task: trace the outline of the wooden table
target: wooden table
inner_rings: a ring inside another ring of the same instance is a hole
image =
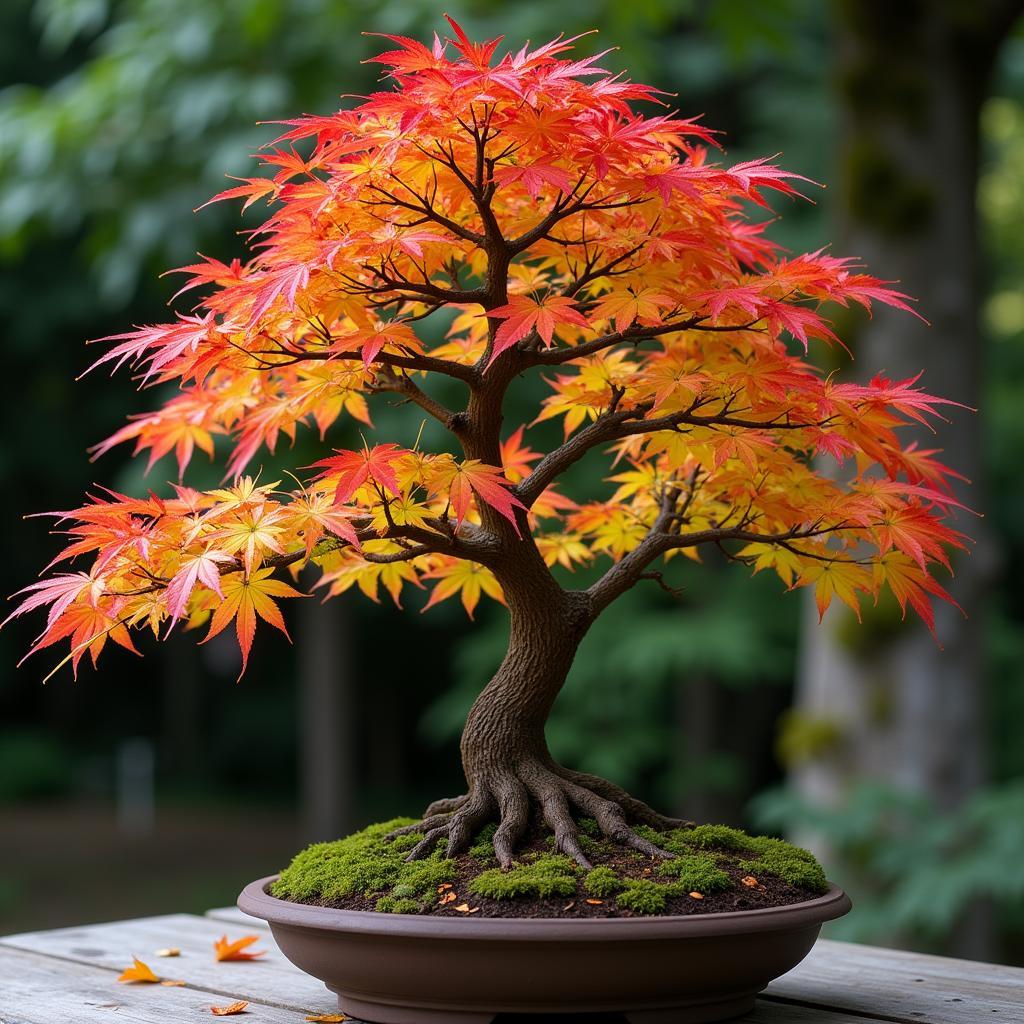
[[[278,951],[265,924],[230,908],[209,911],[205,917],[179,914],[0,937],[0,1024],[160,1024],[214,1020],[209,1007],[246,999],[250,1003],[246,1014],[222,1019],[277,1024],[300,1024],[307,1014],[337,1013],[333,996],[316,980],[299,972]],[[922,955],[822,939],[803,963],[765,990],[754,1012],[741,1019],[746,1024],[858,1024],[883,1021],[899,1024],[964,1024],[983,1021],[1024,1024],[1024,969]],[[230,939],[257,932],[268,955],[253,962],[215,962],[212,943],[225,932]],[[135,954],[163,978],[185,981],[184,986],[170,987],[148,984],[118,984],[116,978]],[[565,1018],[578,1024],[615,1021],[613,1017]],[[156,958],[155,950],[178,946],[180,957]],[[500,1024],[525,1024],[538,1018],[498,1017]]]

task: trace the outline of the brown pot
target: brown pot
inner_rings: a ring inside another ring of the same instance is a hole
[[[784,907],[702,915],[591,919],[489,919],[422,916],[339,910],[285,901],[268,894],[274,876],[250,883],[237,899],[240,910],[267,921],[283,954],[300,969],[324,981],[337,995],[341,1012],[375,1024],[488,1024],[497,1013],[624,1013],[630,1024],[695,1024],[726,1019],[751,1010],[758,991],[800,962],[812,948],[823,922],[843,916],[852,906],[846,894],[833,884],[822,897]]]

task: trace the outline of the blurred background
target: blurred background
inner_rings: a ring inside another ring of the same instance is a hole
[[[713,562],[691,568],[681,604],[656,589],[630,594],[588,639],[549,727],[552,750],[567,764],[606,775],[669,811],[787,834],[814,847],[857,906],[833,936],[1024,964],[1024,478],[1024,4],[1017,0],[629,0],[448,1],[447,9],[478,37],[506,33],[511,44],[599,28],[579,49],[619,48],[602,62],[677,95],[680,109],[724,130],[729,161],[781,152],[781,164],[831,186],[808,204],[781,205],[774,235],[796,251],[831,243],[919,298],[930,329],[898,317],[842,317],[854,362],[820,349],[813,355],[844,376],[924,374],[926,387],[981,411],[955,411],[934,444],[972,484],[968,500],[985,518],[961,517],[975,547],[956,564],[954,592],[971,617],[940,612],[942,649],[886,602],[867,610],[861,628],[839,607],[818,628],[813,612],[771,580]],[[263,634],[241,686],[231,639],[201,647],[181,634],[139,660],[118,649],[105,653],[101,673],[60,674],[42,686],[43,662],[13,668],[40,624],[21,620],[0,632],[0,933],[229,904],[245,881],[283,866],[299,846],[461,791],[457,738],[466,708],[501,659],[506,623],[497,605],[468,622],[452,601],[424,616],[348,596],[325,606],[307,600],[289,611],[295,646]],[[30,582],[59,548],[44,521],[22,515],[73,506],[94,481],[136,493],[176,475],[165,461],[148,476],[120,450],[91,466],[84,450],[160,397],[134,391],[128,377],[74,379],[90,362],[83,341],[163,318],[173,288],[157,274],[202,252],[225,259],[242,252],[236,203],[190,212],[224,185],[224,173],[252,174],[252,152],[276,133],[254,122],[336,109],[339,94],[370,91],[377,68],[359,63],[382,46],[363,30],[425,36],[442,27],[438,6],[427,0],[4,0],[0,7],[0,289],[5,381],[0,413],[0,573],[6,594]],[[316,456],[306,436],[283,464],[304,465]],[[220,477],[216,467],[195,466],[189,482],[209,486]]]

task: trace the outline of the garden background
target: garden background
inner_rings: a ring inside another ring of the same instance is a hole
[[[857,905],[832,935],[1024,964],[1024,476],[1024,5],[1017,0],[629,0],[449,1],[447,9],[476,37],[506,33],[511,44],[600,28],[577,44],[583,53],[618,45],[602,62],[679,96],[667,101],[721,129],[730,160],[779,153],[784,166],[831,185],[810,204],[780,203],[775,235],[799,251],[831,242],[918,297],[931,328],[881,313],[872,321],[850,314],[841,327],[856,360],[817,347],[811,354],[844,375],[925,373],[924,386],[982,411],[954,410],[935,443],[973,484],[964,494],[984,518],[963,514],[958,525],[977,540],[951,586],[970,618],[940,611],[942,649],[887,603],[866,610],[863,626],[835,607],[820,629],[807,602],[714,557],[691,569],[681,601],[655,589],[632,593],[586,642],[550,725],[551,747],[563,763],[604,774],[661,807],[692,817],[786,832],[816,847]],[[167,459],[149,473],[119,450],[92,466],[84,450],[156,400],[121,378],[75,378],[90,361],[82,342],[163,317],[173,286],[157,274],[202,252],[226,259],[241,252],[237,205],[191,211],[224,186],[224,173],[251,174],[253,151],[276,132],[254,122],[335,110],[338,94],[370,91],[378,68],[360,63],[382,46],[363,30],[425,37],[443,25],[431,0],[9,0],[0,7],[0,316],[4,373],[0,406],[0,581],[7,594],[26,584],[58,549],[44,521],[21,516],[70,506],[96,480],[130,493],[163,486],[175,473]],[[99,676],[87,669],[42,683],[42,661],[14,669],[39,623],[19,620],[0,633],[0,932],[225,905],[245,881],[282,866],[300,844],[396,814],[413,814],[437,794],[460,791],[457,739],[465,711],[504,649],[503,611],[488,606],[469,624],[452,601],[423,616],[347,596],[328,605],[297,601],[289,620],[297,645],[263,634],[241,686],[230,638],[199,648],[188,634],[149,650],[145,662],[112,650]],[[282,462],[301,466],[316,457],[308,436]],[[189,482],[212,486],[219,469],[196,464]],[[331,438],[337,446],[355,443],[342,427]],[[266,457],[263,474],[275,480],[277,459]]]

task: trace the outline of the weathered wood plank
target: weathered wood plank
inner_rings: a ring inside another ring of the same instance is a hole
[[[764,999],[806,1006],[817,1006],[905,1024],[974,1024],[986,1020],[1024,1024],[1024,969],[821,939],[803,963],[767,988]]]
[[[0,948],[0,1024],[54,1024],[65,1020],[74,1024],[110,1024],[114,1021],[130,1024],[166,1024],[209,1017],[211,1005],[222,1005],[232,1000],[197,987],[171,988],[149,985],[118,985],[114,969],[93,966],[12,948]],[[742,1019],[742,1024],[871,1024],[863,1018],[808,1008],[762,1003],[755,1012]],[[324,1012],[324,1007],[279,1008],[250,1000],[249,1015],[265,1024],[299,1024],[307,1011]],[[498,1024],[539,1024],[538,1019],[504,1014]],[[613,1015],[590,1018],[588,1024],[611,1024],[615,1019]],[[581,1024],[576,1018],[566,1018],[574,1024]],[[174,961],[159,961],[155,966]]]
[[[0,940],[0,1024],[34,1024],[44,1016],[6,1017],[2,1014],[36,1012],[31,997],[43,970],[37,963],[34,974],[21,984],[18,1004],[6,998],[11,956],[32,955],[51,963],[51,978],[65,972],[64,997],[89,1003],[99,984],[88,970],[82,986],[78,984],[78,968],[103,971],[112,978],[136,955],[148,960],[158,973],[187,981],[190,991],[209,1001],[241,999],[294,1013],[332,1011],[334,999],[321,984],[292,967],[276,948],[265,924],[232,908],[220,908],[204,918],[175,915],[10,936]],[[988,1020],[1024,1024],[1024,970],[823,940],[798,968],[772,985],[744,1024],[867,1024],[873,1020],[905,1024],[965,1024]],[[260,934],[268,956],[252,963],[217,963],[213,957],[212,942],[226,931],[232,938],[247,932]],[[152,958],[155,949],[169,945],[180,946],[183,956],[171,959]],[[40,988],[40,1006],[49,1014],[57,1003]],[[119,1020],[176,1020],[174,1015],[132,1018],[119,1013]],[[502,1017],[501,1024],[536,1024],[527,1018]],[[113,985],[114,994],[144,988]],[[91,1024],[92,1016],[70,1017]]]
[[[205,917],[237,927],[270,929],[267,922],[260,918],[256,918],[246,914],[236,907],[222,907],[211,909],[205,912]]]
[[[14,935],[0,938],[0,948],[18,949],[73,962],[119,971],[129,964],[133,955],[149,963],[156,973],[185,980],[191,986],[234,999],[247,999],[271,1006],[323,1013],[335,1010],[335,998],[322,984],[291,965],[273,943],[268,931],[256,947],[268,950],[265,956],[250,962],[216,962],[212,943],[223,934],[236,939],[252,929],[229,926],[221,922],[190,915],[180,914]],[[162,959],[154,957],[155,950],[171,946],[182,949],[179,957]]]
[[[5,947],[0,950],[0,1024],[140,1024],[170,1024],[174,1022],[212,1020],[211,1005],[225,1005],[236,1000],[191,987],[166,987],[158,985],[118,984],[115,971]],[[297,1024],[304,1017],[295,1011],[251,1002],[249,1018],[268,1024]]]

